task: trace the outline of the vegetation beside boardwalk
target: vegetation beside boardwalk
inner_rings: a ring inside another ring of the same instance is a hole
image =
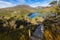
[[[33,24],[33,23],[31,23],[31,19],[29,19],[29,17],[27,16],[29,13],[32,13],[35,12],[35,9],[33,10],[31,9],[31,12],[30,9],[29,10],[25,10],[20,8],[20,9],[17,7],[17,10],[16,11],[14,11],[10,9],[10,11],[8,9],[5,10],[5,9],[4,10],[0,10],[0,40],[29,40],[29,34],[28,34],[28,31],[30,29],[31,30],[31,34],[33,34],[33,32],[34,32],[37,26],[37,24]],[[60,6],[59,5],[55,5],[55,6],[49,8],[47,12],[47,9],[41,9],[41,10],[38,10],[38,12],[41,12],[43,14],[43,13],[48,12],[48,13],[50,12],[55,14],[55,16],[50,16],[49,15],[47,16],[48,18],[44,18],[44,21],[42,23],[45,26],[45,30],[44,30],[44,40],[60,40]],[[17,13],[16,11],[18,11]],[[39,16],[38,16],[39,17]],[[27,18],[26,17],[27,17]],[[27,19],[27,20],[26,20]],[[37,20],[37,19],[36,19]],[[35,22],[35,21],[34,22]]]

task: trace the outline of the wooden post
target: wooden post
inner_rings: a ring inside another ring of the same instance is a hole
[[[28,30],[29,34],[29,39],[31,36],[31,30],[30,29]]]
[[[57,4],[59,4],[59,0],[57,0]]]

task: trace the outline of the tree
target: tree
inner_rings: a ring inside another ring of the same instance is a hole
[[[56,1],[52,1],[50,4],[50,5],[55,4],[58,2]]]

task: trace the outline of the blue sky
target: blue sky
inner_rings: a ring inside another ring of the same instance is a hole
[[[0,0],[0,8],[11,7],[18,5],[26,4],[33,7],[42,6],[50,6],[48,4],[53,0]]]

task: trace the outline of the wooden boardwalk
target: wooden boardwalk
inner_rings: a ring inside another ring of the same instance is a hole
[[[44,32],[44,26],[41,24],[39,24],[35,31],[31,37],[31,40],[43,40],[44,38],[44,34],[43,36]]]

